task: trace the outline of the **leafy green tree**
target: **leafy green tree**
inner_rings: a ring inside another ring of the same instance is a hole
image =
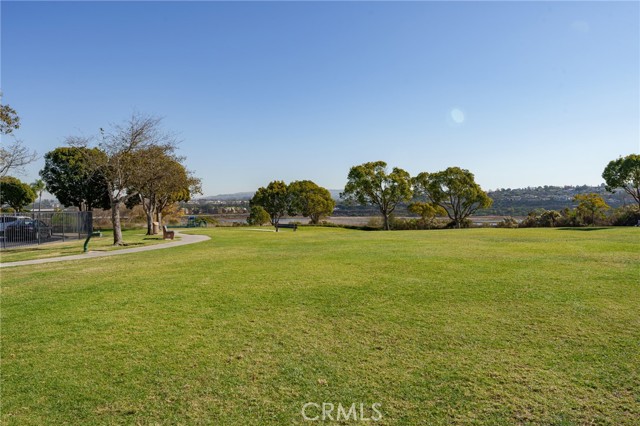
[[[31,186],[14,177],[9,176],[0,177],[0,204],[7,204],[16,212],[18,212],[31,203],[36,199],[36,195]]]
[[[446,211],[438,205],[432,203],[422,202],[415,202],[408,205],[408,211],[421,217],[421,221],[424,226],[431,228],[434,224],[435,217],[439,215],[445,215]]]
[[[383,218],[383,229],[390,230],[389,218],[399,203],[407,202],[412,198],[411,178],[409,173],[399,168],[395,168],[387,174],[387,164],[382,161],[365,163],[351,168],[348,176],[348,180],[341,198],[350,203],[356,202],[362,205],[373,205],[377,206]]]
[[[309,217],[312,224],[318,224],[321,218],[330,215],[335,207],[335,202],[331,196],[331,193],[326,189],[317,185],[314,182],[307,180],[297,181],[291,183],[288,188],[292,198],[293,209],[300,213],[305,217]]]
[[[607,190],[613,192],[618,188],[622,189],[630,195],[631,195],[638,205],[640,211],[640,155],[636,154],[631,154],[627,156],[619,158],[608,163],[602,175],[605,181]]]
[[[253,205],[255,206],[251,206],[250,213],[249,217],[247,219],[247,223],[250,225],[261,226],[271,221],[271,218],[269,214],[263,207],[258,205]]]
[[[153,221],[156,217],[161,224],[161,212],[171,204],[180,201],[189,201],[193,193],[199,192],[200,180],[192,177],[181,163],[183,159],[174,155],[161,146],[150,146],[142,149],[138,152],[137,166],[134,172],[128,193],[137,193],[137,197],[129,199],[128,205],[140,203],[145,211],[147,222],[147,235],[153,235]]]
[[[584,220],[592,225],[595,225],[596,218],[604,218],[604,211],[610,208],[599,194],[592,193],[588,193],[586,194],[579,194],[574,196],[574,202],[578,202],[577,211],[578,213]]]
[[[59,147],[44,155],[45,165],[40,175],[50,193],[54,195],[65,207],[74,206],[81,211],[90,211],[94,208],[109,209],[110,204],[107,186],[105,178],[93,165],[104,160],[105,154],[97,148],[73,147]]]
[[[181,202],[188,202],[194,194],[202,194],[201,180],[192,175],[180,162],[175,162],[167,166],[174,171],[170,175],[170,179],[165,180],[163,186],[159,188],[156,194],[155,199],[156,206],[155,207],[156,221],[162,225],[162,215],[175,209],[176,203]]]
[[[491,207],[492,200],[475,181],[473,174],[467,170],[456,167],[450,167],[445,170],[435,173],[421,172],[414,180],[414,188],[419,195],[423,195],[431,202],[445,209],[453,227],[460,228],[466,224],[468,219],[477,209]]]
[[[295,214],[292,204],[292,197],[286,184],[282,181],[271,181],[266,188],[261,186],[250,201],[250,206],[261,206],[269,214],[272,226],[276,226],[282,217],[288,214],[291,215]]]

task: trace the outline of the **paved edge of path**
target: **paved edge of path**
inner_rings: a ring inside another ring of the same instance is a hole
[[[13,262],[4,263],[0,263],[0,268],[14,267],[18,266],[33,265],[48,263],[79,260],[127,254],[162,249],[179,246],[202,242],[210,239],[210,237],[205,235],[195,235],[176,232],[182,240],[165,243],[141,247],[108,251],[98,251],[85,253],[77,255],[64,256]]]

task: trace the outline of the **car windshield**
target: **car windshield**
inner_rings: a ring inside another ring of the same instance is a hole
[[[19,219],[21,220],[17,220],[12,223],[12,226],[30,226],[34,225],[35,221],[31,219]]]

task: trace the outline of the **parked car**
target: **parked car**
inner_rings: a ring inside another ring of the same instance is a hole
[[[4,236],[5,227],[10,224],[18,220],[29,219],[31,218],[24,216],[0,215],[0,216],[0,237]]]
[[[52,236],[52,229],[44,222],[39,220],[28,218],[21,218],[9,223],[5,227],[5,237],[7,241],[22,241],[50,239]]]

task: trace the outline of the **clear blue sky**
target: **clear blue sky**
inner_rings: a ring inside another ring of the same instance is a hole
[[[134,110],[164,117],[164,127],[179,133],[188,167],[203,179],[205,195],[254,190],[272,180],[310,179],[333,190],[343,188],[350,166],[380,159],[415,174],[455,165],[470,169],[485,189],[544,185],[601,184],[601,172],[610,159],[640,151],[640,10],[638,2],[551,2],[529,3],[483,2],[351,2],[347,3],[269,2],[224,3],[220,2],[2,2],[1,86],[5,102],[13,106],[22,117],[22,127],[16,134],[40,154],[62,145],[66,135],[95,133],[101,127],[126,119]],[[43,165],[42,158],[18,178],[31,182]]]

